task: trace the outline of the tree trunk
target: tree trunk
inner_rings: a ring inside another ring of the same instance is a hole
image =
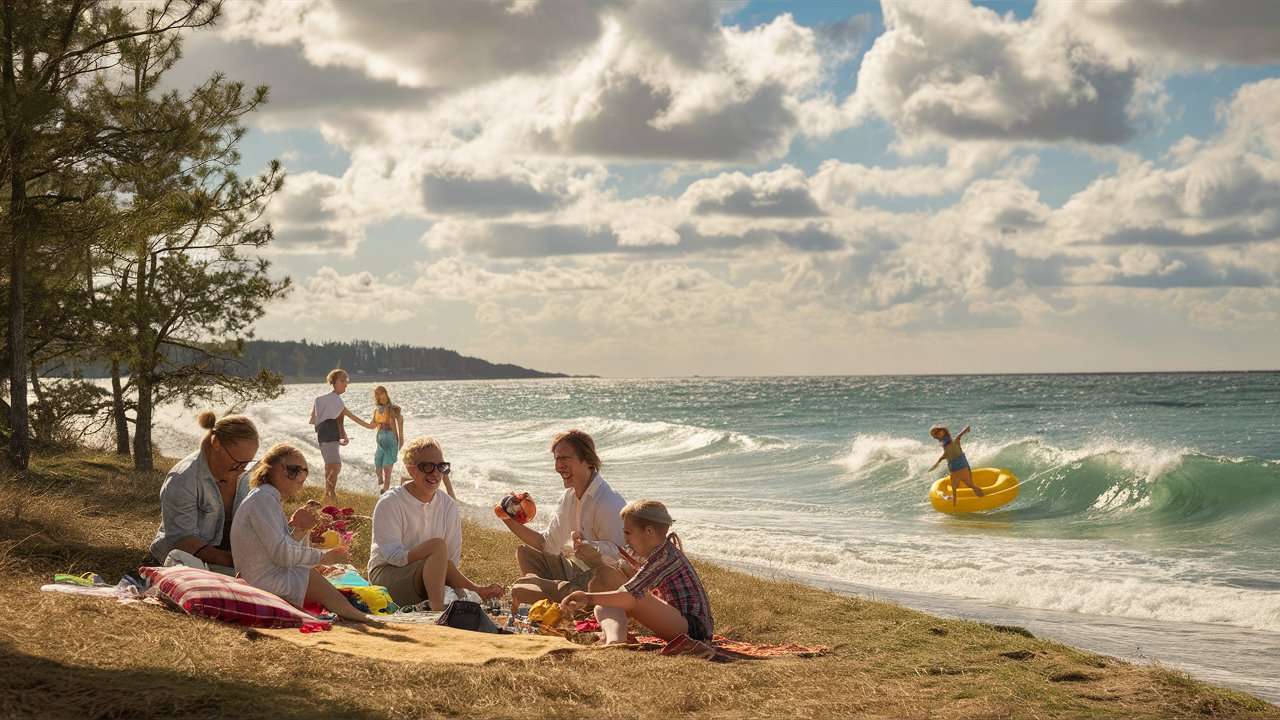
[[[116,443],[116,450],[117,454],[128,456],[130,452],[130,436],[122,386],[119,360],[112,360],[112,410],[115,427]]]
[[[22,226],[26,211],[25,182],[15,171],[9,179],[11,184],[11,202],[9,210],[9,223],[11,250],[9,261],[9,327],[8,358],[10,374],[10,436],[9,459],[12,470],[25,473],[29,465],[30,448],[26,369],[28,361],[27,357],[25,327],[25,288],[26,232]]]
[[[134,466],[135,470],[154,470],[154,463],[152,441],[152,386],[149,379],[136,373],[134,377],[137,388],[137,398],[136,427],[133,440]]]

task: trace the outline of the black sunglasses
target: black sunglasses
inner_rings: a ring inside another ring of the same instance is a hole
[[[302,473],[304,477],[309,476],[309,468],[304,466],[292,465],[285,465],[285,473],[288,479],[292,480],[297,478],[298,474]]]
[[[451,470],[451,464],[448,462],[435,463],[427,461],[416,463],[415,467],[421,472],[425,474],[429,474],[434,470],[438,470],[443,475],[448,475]]]
[[[243,461],[236,459],[223,444],[219,442],[219,445],[231,460],[233,460],[234,464],[228,468],[228,471],[237,471],[244,470],[255,459],[251,458]]]

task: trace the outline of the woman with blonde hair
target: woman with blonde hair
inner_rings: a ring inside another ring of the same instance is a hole
[[[241,576],[248,584],[274,594],[299,607],[308,602],[316,602],[345,619],[360,622],[382,622],[377,617],[358,611],[316,568],[319,563],[349,562],[348,546],[340,546],[331,550],[308,547],[299,541],[318,521],[307,507],[299,507],[287,522],[282,507],[305,483],[309,470],[305,457],[297,448],[285,443],[271,447],[252,472],[248,483],[252,488],[240,507],[240,519],[231,530],[231,542]]]
[[[211,412],[202,412],[198,417],[198,424],[207,431],[198,450],[176,463],[167,474],[160,490],[161,524],[149,550],[157,563],[197,565],[228,574],[234,574],[233,553],[230,546],[230,533],[237,509],[249,490],[245,470],[259,450],[258,432],[250,419],[241,415],[229,415],[219,419]]]
[[[376,474],[381,485],[381,494],[390,491],[393,471],[399,449],[404,445],[404,420],[400,407],[391,402],[386,387],[378,384],[373,391],[375,406],[372,422],[377,429],[374,462]],[[451,498],[453,495],[451,487],[446,486]]]
[[[606,643],[625,642],[628,615],[634,618],[664,640],[671,641],[683,635],[698,641],[709,642],[712,636],[713,624],[708,597],[698,575],[683,552],[680,538],[669,529],[674,522],[663,504],[655,500],[640,500],[628,504],[620,513],[623,523],[623,532],[628,545],[637,555],[638,570],[616,591],[574,591],[560,604],[567,614],[593,603]],[[618,574],[616,580],[625,579],[620,571],[610,567],[603,572]],[[608,583],[609,578],[593,578],[593,583],[598,579]]]
[[[402,449],[402,458],[409,480],[379,497],[372,515],[372,536],[367,570],[370,582],[385,587],[395,602],[403,606],[427,602],[432,610],[444,610],[445,587],[453,587],[460,596],[464,590],[472,590],[485,599],[501,597],[505,591],[501,585],[478,586],[460,571],[462,535],[458,505],[450,495],[439,491],[451,472],[451,464],[445,460],[441,445],[431,437],[422,437],[412,441]]]

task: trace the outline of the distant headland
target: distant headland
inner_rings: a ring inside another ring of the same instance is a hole
[[[245,343],[242,357],[237,361],[226,362],[222,369],[229,374],[251,376],[264,369],[280,374],[286,383],[322,382],[330,370],[340,367],[358,381],[389,381],[566,378],[571,375],[541,371],[506,363],[493,363],[483,359],[463,355],[453,350],[435,347],[431,348],[360,341],[311,343],[304,339],[299,341],[254,340]],[[110,368],[104,364],[90,363],[80,367],[85,377],[110,377]]]
[[[540,371],[506,363],[498,364],[443,348],[385,344],[367,341],[309,343],[305,340],[297,341],[254,340],[246,343],[243,362],[252,372],[265,367],[281,373],[287,383],[322,382],[329,371],[337,367],[346,370],[354,380],[381,380],[392,381],[556,378],[571,377],[565,374]]]

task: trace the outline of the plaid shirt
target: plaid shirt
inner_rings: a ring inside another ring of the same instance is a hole
[[[650,554],[644,563],[630,580],[622,588],[638,599],[642,599],[649,590],[656,589],[664,600],[683,614],[695,616],[700,620],[707,635],[711,637],[713,630],[709,600],[698,576],[686,556],[669,539]]]

